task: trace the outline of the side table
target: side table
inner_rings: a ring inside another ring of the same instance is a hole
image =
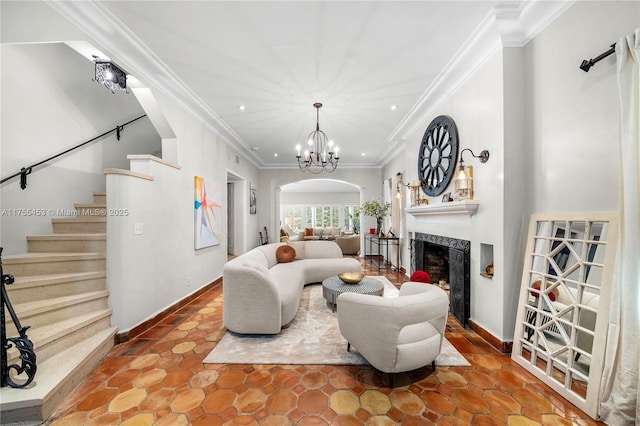
[[[385,269],[389,269],[394,266],[391,260],[389,252],[389,248],[395,246],[397,249],[396,270],[400,270],[400,256],[399,237],[380,237],[376,235],[366,234],[364,235],[365,240],[364,255],[365,261],[380,272],[381,265],[385,263]],[[377,262],[373,260],[373,247],[374,243],[377,246],[378,258]],[[387,256],[380,260],[384,248]],[[368,254],[370,258],[367,259]]]

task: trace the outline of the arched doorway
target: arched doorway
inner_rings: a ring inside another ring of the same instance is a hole
[[[303,231],[305,227],[339,227],[345,232],[359,232],[359,207],[362,201],[362,189],[357,185],[347,182],[333,179],[319,178],[292,182],[281,186],[279,193],[279,224],[292,232],[297,233]]]

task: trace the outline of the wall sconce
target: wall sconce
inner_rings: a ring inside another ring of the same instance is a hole
[[[126,73],[116,65],[107,60],[101,59],[94,56],[95,70],[95,74],[94,81],[95,81],[103,85],[114,93],[115,91],[124,90],[128,93],[126,86]]]
[[[489,158],[489,150],[483,150],[479,155],[475,155],[471,149],[466,148],[461,151],[460,156],[460,162],[455,180],[455,189],[459,199],[473,199],[473,171],[472,166],[464,166],[463,153],[468,150],[474,158],[479,158],[481,163],[486,163]]]
[[[410,188],[411,192],[411,207],[414,207],[420,204],[420,196],[419,191],[422,183],[418,180],[412,180],[407,184],[404,183],[402,175],[399,171],[396,175],[397,179],[396,191],[395,196],[398,200],[402,198],[402,193],[400,187],[403,186]]]

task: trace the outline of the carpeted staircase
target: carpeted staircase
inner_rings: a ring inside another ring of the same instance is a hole
[[[26,332],[33,343],[37,359],[37,370],[34,381],[26,389],[0,388],[0,418],[2,424],[40,424],[108,352],[113,347],[116,330],[110,325],[111,311],[107,303],[109,294],[106,288],[106,193],[93,193],[94,204],[75,204],[76,216],[52,219],[53,234],[28,236],[28,253],[3,257],[4,273],[14,275],[15,283],[7,286],[8,295],[22,325],[32,327]],[[17,349],[10,348],[7,363],[20,365]],[[7,336],[14,337],[19,334],[7,314]]]

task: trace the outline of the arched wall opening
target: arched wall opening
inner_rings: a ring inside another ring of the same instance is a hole
[[[346,181],[335,179],[318,178],[295,181],[283,185],[278,188],[277,195],[278,225],[285,228],[289,233],[299,234],[309,227],[339,228],[341,233],[360,233],[360,227],[359,206],[363,203],[364,189],[360,186]]]

